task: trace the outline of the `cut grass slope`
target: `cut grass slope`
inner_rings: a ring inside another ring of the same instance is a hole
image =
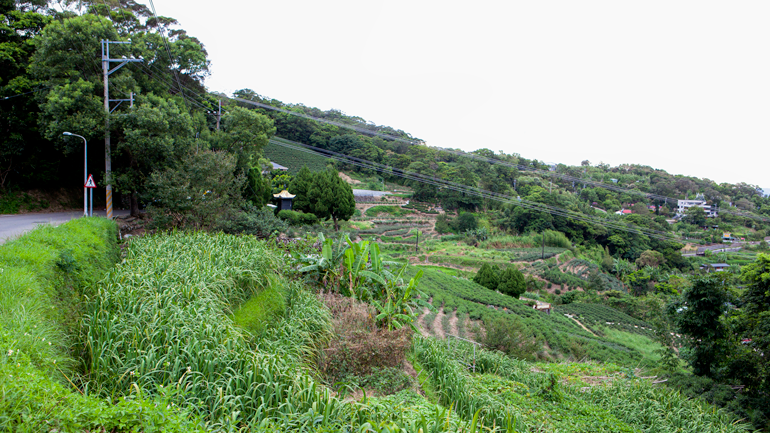
[[[88,389],[75,389],[73,382],[79,382],[77,353],[72,353],[73,337],[84,300],[93,294],[92,286],[104,275],[117,259],[117,226],[106,219],[86,218],[71,221],[58,227],[42,226],[0,247],[0,373],[0,430],[23,432],[58,431],[114,431],[145,430],[150,427],[172,432],[197,431],[196,422],[183,411],[165,409],[168,403],[165,399],[149,400],[134,394],[118,402],[89,395]]]

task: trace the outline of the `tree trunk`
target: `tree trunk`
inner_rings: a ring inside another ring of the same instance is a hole
[[[332,214],[332,218],[334,223],[335,231],[339,231],[337,217],[333,215]]]
[[[139,216],[139,212],[138,197],[136,192],[135,191],[131,193],[130,198],[130,215],[134,217],[138,217]]]

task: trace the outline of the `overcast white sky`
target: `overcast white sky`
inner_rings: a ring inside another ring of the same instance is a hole
[[[379,124],[402,129],[434,146],[472,150],[484,147],[546,161],[575,165],[586,159],[611,164],[636,163],[722,182],[745,182],[770,188],[770,8],[769,1],[624,1],[418,1],[250,1],[154,0],[158,14],[177,18],[184,29],[204,42],[212,63],[212,75],[207,81],[208,90],[228,93],[244,88],[289,103],[301,103],[326,110],[334,108]]]

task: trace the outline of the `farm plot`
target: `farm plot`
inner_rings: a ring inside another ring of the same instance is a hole
[[[472,281],[454,277],[435,269],[413,266],[407,273],[416,273],[415,268],[423,268],[424,274],[420,283],[420,289],[428,297],[432,299],[432,305],[446,314],[453,312],[460,317],[467,315],[470,320],[480,320],[486,325],[498,319],[515,320],[525,333],[543,344],[543,357],[572,357],[578,359],[586,357],[599,361],[611,361],[626,365],[644,365],[642,354],[620,342],[598,337],[583,329],[573,320],[561,314],[548,314],[534,310],[523,301],[507,296],[478,285]]]
[[[613,379],[594,386],[589,386],[562,375],[566,368],[550,369],[548,373],[533,372],[529,363],[507,357],[499,353],[479,349],[473,350],[470,344],[459,342],[447,345],[432,339],[418,339],[415,343],[415,355],[430,372],[431,379],[444,400],[455,402],[458,412],[478,411],[480,415],[518,431],[559,432],[648,432],[727,433],[747,431],[747,426],[724,412],[702,402],[691,400],[675,391],[657,387],[646,380],[630,377],[616,371],[611,372]],[[578,368],[567,368],[582,376],[586,372],[607,372],[602,368],[579,368],[585,364],[567,364]]]
[[[275,162],[288,168],[289,173],[294,174],[298,173],[301,168],[306,164],[311,171],[323,171],[330,160],[318,154],[299,151],[281,146],[274,143],[279,142],[288,142],[278,137],[273,137],[263,149],[265,157]]]
[[[608,327],[632,333],[643,335],[650,337],[654,337],[654,331],[650,325],[643,321],[639,320],[613,308],[600,304],[578,303],[572,303],[570,304],[555,306],[555,311],[562,314],[568,314],[578,317],[582,323],[596,332],[602,327]]]

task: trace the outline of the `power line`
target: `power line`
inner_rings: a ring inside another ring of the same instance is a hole
[[[505,166],[523,171],[533,172],[544,176],[554,176],[569,181],[592,185],[617,192],[638,195],[667,202],[668,200],[677,201],[678,199],[650,193],[618,187],[601,182],[543,170],[488,157],[472,153],[438,147],[434,149],[460,157],[468,158],[488,163]],[[281,108],[262,103],[241,98],[233,97],[232,99],[240,102],[283,113],[356,131],[364,134],[377,136],[412,145],[422,143],[415,140],[409,140],[399,137],[339,122],[336,122]],[[770,220],[764,217],[721,209],[718,211],[747,218],[758,219],[765,222]]]
[[[304,152],[316,154],[355,166],[371,169],[382,173],[395,175],[407,179],[459,192],[514,205],[536,211],[545,212],[551,214],[602,226],[609,229],[620,230],[661,240],[679,242],[679,239],[675,238],[667,233],[655,230],[597,218],[553,206],[546,205],[508,196],[503,194],[492,192],[423,174],[408,171],[354,157],[304,144],[282,139],[272,139],[271,142],[277,145]]]
[[[36,92],[37,92],[50,89],[53,86],[44,86],[46,87],[42,87],[26,92],[4,97],[0,100],[6,100],[11,99],[29,94]]]
[[[159,30],[162,38],[164,42],[167,54],[169,58],[170,65],[169,66],[174,73],[177,82],[179,86],[179,89],[185,102],[185,106],[187,107],[186,99],[184,99],[184,94],[177,70],[173,66],[174,63],[171,54],[168,41],[164,33],[156,12],[153,0],[149,0],[152,10],[154,16],[156,21],[159,25]]]

